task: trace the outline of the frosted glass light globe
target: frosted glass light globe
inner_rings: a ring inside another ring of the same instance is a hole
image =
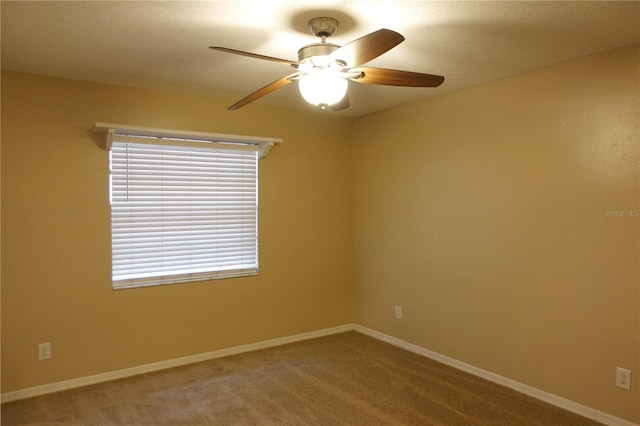
[[[347,91],[348,83],[346,79],[338,76],[330,69],[320,69],[322,70],[313,71],[303,76],[299,81],[299,89],[304,99],[308,102],[314,105],[325,106],[329,106],[339,102],[345,95]]]

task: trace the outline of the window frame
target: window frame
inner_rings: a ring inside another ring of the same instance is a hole
[[[257,275],[258,271],[258,208],[257,204],[259,183],[258,178],[258,161],[266,156],[272,146],[282,143],[282,139],[219,134],[215,133],[191,132],[96,123],[92,131],[106,133],[106,148],[109,152],[115,144],[130,147],[135,145],[138,149],[156,156],[154,149],[147,149],[146,146],[151,145],[159,148],[163,146],[170,152],[175,152],[176,146],[192,152],[194,147],[212,160],[220,155],[224,158],[233,158],[235,165],[240,158],[243,164],[246,160],[255,161],[255,167],[250,162],[245,172],[253,170],[254,175],[242,176],[242,182],[251,184],[255,180],[254,187],[250,186],[249,200],[254,199],[255,205],[249,204],[245,213],[256,220],[249,223],[249,237],[255,231],[255,237],[239,245],[250,249],[255,242],[255,259],[249,251],[249,261],[255,260],[255,267],[247,267],[210,269],[206,271],[184,271],[177,275],[168,275],[148,272],[148,276],[120,279],[116,280],[114,260],[117,252],[115,245],[117,231],[113,226],[114,221],[121,226],[123,222],[110,211],[111,227],[110,237],[112,245],[112,286],[113,290],[179,283]],[[109,156],[109,198],[111,211],[112,180],[110,151]],[[245,236],[243,224],[235,228]],[[212,239],[225,235],[212,232]],[[254,154],[241,153],[237,151],[253,151]],[[157,210],[163,212],[164,205]],[[246,257],[240,256],[243,262]],[[135,226],[129,229],[135,230]],[[240,207],[242,202],[238,201]]]

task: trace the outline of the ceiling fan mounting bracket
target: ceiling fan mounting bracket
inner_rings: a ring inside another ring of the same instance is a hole
[[[337,29],[339,23],[336,19],[328,17],[319,17],[311,19],[308,23],[311,33],[318,37],[328,37],[333,35]]]

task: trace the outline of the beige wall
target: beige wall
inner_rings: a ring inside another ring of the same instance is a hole
[[[640,85],[639,48],[635,47],[586,58],[358,119],[354,131],[354,195],[356,322],[434,351],[565,398],[635,422],[640,422],[639,217],[607,217],[605,210],[639,210]],[[617,366],[631,369],[635,375],[632,392],[614,387]],[[394,304],[403,306],[403,320],[394,320]]]
[[[352,184],[351,120],[336,117],[253,106],[233,113],[226,111],[229,101],[10,73],[2,74],[2,393],[10,391],[219,349],[351,323],[353,314],[352,287]],[[260,162],[260,275],[253,277],[128,290],[112,291],[110,279],[110,222],[108,200],[108,156],[103,147],[103,136],[89,131],[96,121],[175,129],[279,137],[285,141]],[[41,362],[37,361],[37,343],[52,342],[53,359]]]
[[[613,415],[640,423],[638,376],[630,393],[613,386],[616,366],[640,372],[639,221],[635,216],[607,217],[604,210],[639,210],[639,53],[637,47],[591,57],[354,120],[258,106],[228,114],[228,101],[10,73],[2,76],[2,392],[354,322]],[[88,132],[95,121],[190,130],[282,137],[285,142],[260,163],[260,276],[117,292],[110,289],[109,214],[107,200],[107,156],[100,136]],[[36,344],[52,341],[53,360],[37,362]],[[404,319],[393,319],[393,306],[402,305]]]

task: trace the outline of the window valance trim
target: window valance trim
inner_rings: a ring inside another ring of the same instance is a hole
[[[144,127],[100,122],[96,122],[93,127],[92,131],[97,132],[104,132],[106,136],[106,151],[110,150],[114,138],[121,136],[132,136],[166,138],[168,143],[176,143],[175,140],[183,140],[178,143],[183,145],[189,141],[196,143],[200,143],[205,142],[219,144],[227,144],[250,145],[257,146],[259,153],[259,158],[263,158],[267,156],[271,147],[282,143],[282,139],[278,138],[249,136],[191,131],[177,130]],[[154,143],[159,144],[156,140]]]

